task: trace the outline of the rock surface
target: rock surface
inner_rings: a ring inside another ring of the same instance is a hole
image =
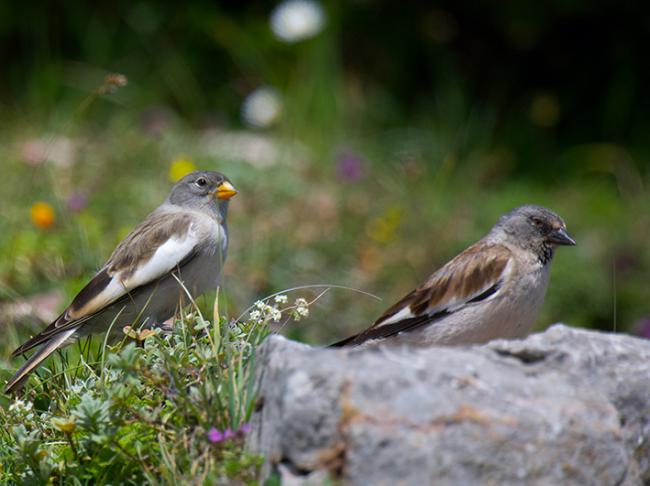
[[[253,452],[265,455],[264,473],[279,472],[285,484],[321,484],[328,476],[349,485],[466,485],[483,484],[506,485],[625,485],[650,484],[650,342],[627,336],[599,333],[559,325],[521,341],[497,341],[477,347],[412,349],[383,347],[375,350],[350,350],[313,348],[272,335],[259,350],[257,361],[258,400],[247,445]]]

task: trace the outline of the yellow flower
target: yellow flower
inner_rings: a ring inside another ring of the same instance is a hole
[[[59,430],[66,434],[72,433],[76,428],[76,424],[72,418],[53,418],[52,421],[53,425]]]
[[[367,232],[372,239],[379,243],[386,244],[392,240],[398,227],[403,215],[403,209],[398,207],[391,207],[384,214],[370,223],[367,229]]]
[[[177,157],[172,163],[170,167],[169,174],[169,178],[172,182],[176,182],[186,175],[195,170],[196,170],[196,166],[192,162],[192,161],[184,157]]]
[[[52,227],[56,220],[56,215],[52,206],[46,202],[38,201],[33,204],[30,211],[31,221],[37,227],[41,229],[48,229]]]

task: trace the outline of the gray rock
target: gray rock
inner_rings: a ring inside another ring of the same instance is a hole
[[[327,476],[350,485],[472,485],[476,484],[499,485],[625,485],[650,484],[650,342],[626,336],[600,333],[557,326],[521,341],[498,341],[470,348],[388,348],[357,350],[314,348],[271,335],[258,351],[257,370],[258,400],[247,445],[254,452],[266,456],[265,476],[276,470],[286,484],[323,484]]]

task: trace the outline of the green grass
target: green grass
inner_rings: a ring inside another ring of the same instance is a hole
[[[65,351],[30,381],[24,395],[11,401],[4,397],[0,411],[0,462],[3,466],[0,475],[3,484],[171,484],[254,484],[261,458],[249,456],[242,449],[245,426],[255,404],[252,377],[255,367],[254,350],[269,331],[264,316],[236,323],[221,319],[211,323],[195,312],[178,320],[173,332],[168,335],[154,333],[143,340],[127,340],[114,347],[92,346],[84,352]],[[209,434],[212,429],[233,431],[233,437],[222,440]]]

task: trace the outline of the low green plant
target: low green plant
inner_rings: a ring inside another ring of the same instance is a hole
[[[4,484],[169,484],[256,484],[257,472],[262,459],[244,452],[243,441],[255,402],[253,376],[255,369],[255,349],[269,332],[270,323],[306,317],[310,303],[301,297],[291,304],[283,294],[255,303],[247,313],[247,319],[230,320],[216,315],[211,323],[196,309],[178,319],[171,333],[156,330],[124,328],[125,339],[115,346],[100,346],[96,354],[89,345],[75,365],[66,352],[30,381],[24,393],[0,408],[0,478]]]

